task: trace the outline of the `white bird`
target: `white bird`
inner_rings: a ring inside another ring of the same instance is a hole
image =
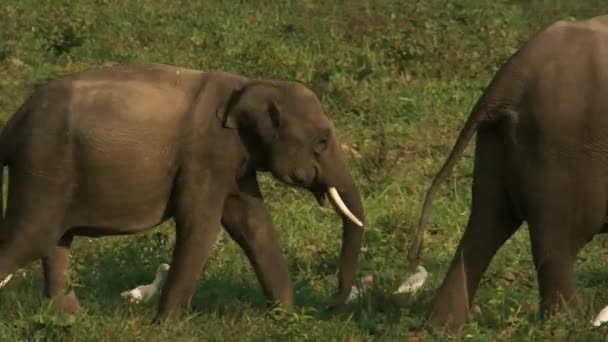
[[[346,301],[347,304],[352,302],[359,298],[359,297],[363,295],[364,289],[356,286],[352,286],[351,291]]]
[[[367,275],[361,279],[362,287],[352,286],[348,297],[345,303],[347,304],[352,302],[356,300],[362,296],[367,288],[371,286],[373,283],[373,276],[371,275]]]
[[[135,303],[146,302],[160,292],[162,286],[166,278],[167,273],[170,267],[168,264],[163,263],[159,265],[157,269],[155,278],[153,282],[149,284],[145,285],[141,285],[134,288],[128,291],[121,292],[122,297],[130,301],[128,302]]]
[[[603,308],[596,317],[594,321],[592,321],[593,326],[595,326],[597,327],[608,321],[608,306],[607,306]]]
[[[428,276],[428,272],[426,270],[423,266],[417,266],[417,273],[411,275],[406,281],[405,280],[393,294],[406,293],[410,293],[414,294],[422,287],[426,280]]]

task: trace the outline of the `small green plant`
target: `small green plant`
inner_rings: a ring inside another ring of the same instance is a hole
[[[52,52],[55,56],[60,56],[68,53],[73,49],[81,46],[86,41],[90,24],[85,20],[77,18],[72,18],[58,14],[58,17],[54,17],[50,20],[40,19],[38,25],[37,32],[41,40],[42,39],[44,48],[48,51]]]

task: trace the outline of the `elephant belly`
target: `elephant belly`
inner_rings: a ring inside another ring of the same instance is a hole
[[[94,137],[88,136],[89,141],[81,138],[76,147],[76,168],[77,180],[70,226],[94,227],[98,230],[104,230],[103,234],[118,233],[128,233],[150,228],[160,223],[168,217],[168,208],[177,167],[175,148],[168,140],[150,139],[134,132],[128,137],[140,137],[129,140],[114,139],[102,141],[97,144],[91,142]]]
[[[97,227],[106,230],[126,233],[150,228],[164,221],[169,215],[168,210],[172,187],[172,177],[168,175],[163,175],[157,170],[144,170],[137,168],[126,170],[109,168],[104,170],[97,170],[84,174],[78,183],[72,206],[72,221],[70,226],[76,226]]]
[[[185,110],[187,103],[184,93],[169,86],[141,84],[137,87],[128,84],[112,83],[111,90],[96,85],[82,86],[74,108],[73,135],[73,156],[75,165],[76,183],[71,226],[95,227],[110,232],[132,232],[152,227],[167,218],[167,209],[177,168],[177,152],[183,134],[181,130],[187,117]]]

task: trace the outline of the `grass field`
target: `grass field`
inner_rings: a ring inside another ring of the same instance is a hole
[[[0,119],[5,120],[17,107],[33,82],[57,75],[116,62],[156,62],[208,70],[223,70],[261,78],[295,79],[306,83],[319,95],[327,113],[335,123],[364,198],[368,225],[359,274],[374,274],[375,286],[357,303],[334,315],[322,311],[335,286],[335,273],[341,233],[338,217],[328,208],[319,208],[308,193],[288,188],[264,175],[262,187],[289,262],[298,309],[293,312],[268,311],[253,271],[235,243],[224,234],[217,243],[192,301],[194,308],[186,319],[167,326],[149,325],[156,308],[156,300],[138,306],[126,304],[118,294],[134,285],[150,281],[158,263],[170,261],[170,249],[158,246],[152,237],[155,231],[172,232],[172,222],[141,235],[75,241],[71,273],[85,311],[73,321],[49,316],[42,294],[42,278],[38,262],[28,266],[26,277],[19,276],[0,292],[0,340],[151,341],[174,339],[180,341],[319,340],[323,341],[412,340],[523,341],[604,340],[608,327],[592,328],[589,322],[608,301],[608,239],[598,236],[581,253],[577,263],[577,283],[582,302],[577,320],[561,317],[541,321],[538,314],[536,277],[531,259],[527,229],[523,227],[496,255],[475,297],[481,311],[458,335],[448,335],[422,324],[427,308],[444,274],[465,226],[469,211],[472,144],[435,201],[423,262],[431,274],[428,282],[415,298],[396,298],[390,295],[409,272],[404,253],[412,237],[424,192],[449,151],[471,107],[499,65],[534,31],[560,18],[583,18],[603,14],[605,0],[501,1],[472,0],[460,1],[242,1],[130,0],[53,0],[51,4],[30,0],[3,0],[0,4]]]

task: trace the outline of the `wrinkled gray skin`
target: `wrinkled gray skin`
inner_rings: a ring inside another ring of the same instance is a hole
[[[574,264],[577,253],[594,235],[603,231],[608,207],[608,16],[580,22],[557,22],[534,36],[500,69],[472,111],[450,155],[430,187],[423,207],[416,239],[409,252],[410,262],[418,261],[422,242],[423,227],[427,220],[432,197],[462,154],[468,140],[477,132],[472,191],[472,208],[467,226],[446,276],[433,301],[429,319],[432,324],[457,329],[466,321],[480,280],[495,253],[525,220],[528,224],[533,257],[537,273],[542,313],[568,310],[576,306],[574,274]]]
[[[287,307],[292,306],[292,290],[287,267],[256,179],[256,171],[268,171],[284,183],[310,190],[322,205],[328,187],[336,187],[344,202],[361,221],[365,218],[359,194],[348,170],[329,120],[323,113],[317,97],[303,85],[293,82],[256,80],[221,72],[203,72],[163,65],[123,65],[77,73],[40,85],[10,119],[0,137],[0,161],[9,168],[8,204],[1,228],[0,278],[35,259],[42,258],[45,281],[45,292],[56,311],[77,312],[79,305],[76,296],[69,288],[67,276],[70,244],[75,236],[97,237],[141,232],[173,217],[176,224],[176,239],[171,266],[155,320],[160,321],[188,304],[221,224],[247,255],[269,300]],[[332,308],[345,302],[353,283],[363,229],[343,217],[343,234],[338,290],[331,302]]]

